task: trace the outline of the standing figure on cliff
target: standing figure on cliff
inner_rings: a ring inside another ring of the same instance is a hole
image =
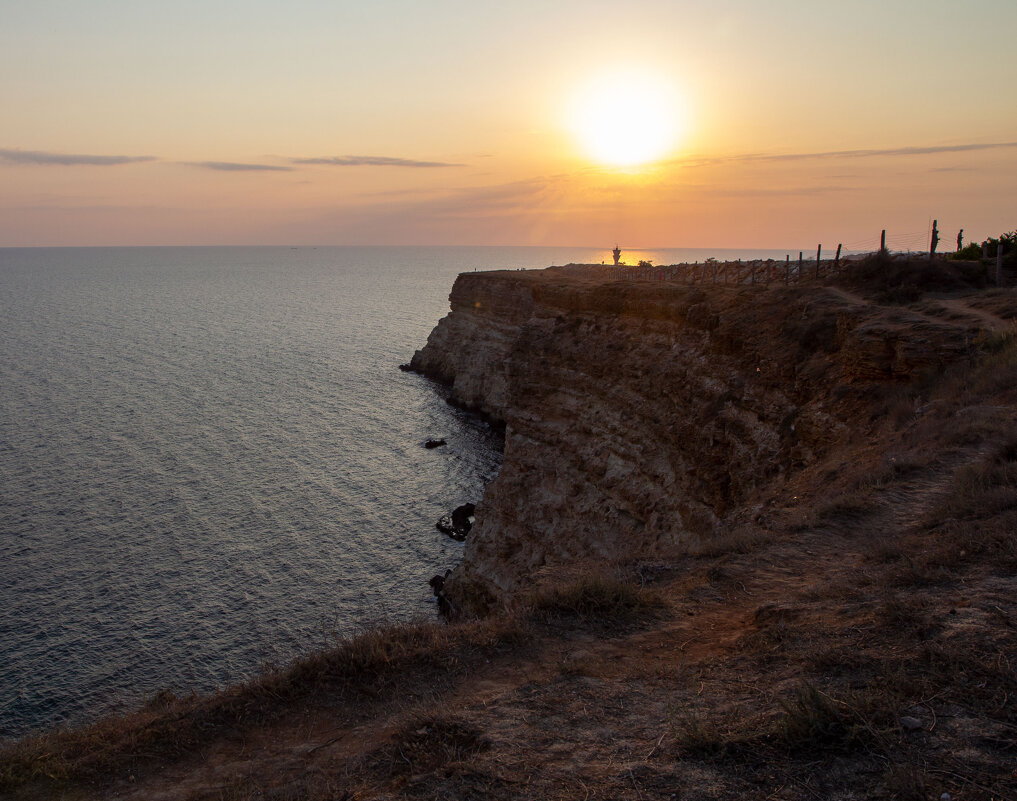
[[[959,232],[957,236],[957,251],[962,250],[963,236],[963,227]]]
[[[620,249],[617,244],[612,252],[614,260],[614,265],[617,266],[619,265],[621,253]]]

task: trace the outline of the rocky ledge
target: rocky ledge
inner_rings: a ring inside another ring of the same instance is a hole
[[[444,585],[448,597],[462,609],[486,607],[559,566],[587,559],[613,560],[675,553],[741,526],[752,526],[787,479],[860,432],[859,420],[872,406],[872,393],[892,394],[893,385],[966,355],[971,347],[964,328],[902,308],[874,305],[838,287],[689,285],[670,281],[632,280],[616,270],[573,266],[538,271],[503,271],[460,274],[450,294],[451,308],[410,362],[410,368],[451,386],[452,400],[506,424],[503,468],[478,505],[463,560]]]

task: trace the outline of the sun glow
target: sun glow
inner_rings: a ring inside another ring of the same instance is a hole
[[[651,73],[626,69],[602,75],[589,83],[580,91],[570,111],[570,126],[585,152],[591,159],[606,165],[628,167],[644,164],[663,158],[676,144],[683,121],[679,100],[673,88]]]

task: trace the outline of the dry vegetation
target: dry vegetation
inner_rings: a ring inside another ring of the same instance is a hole
[[[1005,324],[1017,317],[1017,292],[968,290],[948,297],[1001,321],[974,340],[971,358],[913,383],[873,391],[859,414],[857,443],[796,475],[751,520],[677,556],[575,571],[482,621],[375,628],[334,649],[209,697],[159,697],[132,715],[6,744],[0,756],[0,793],[9,798],[282,799],[729,799],[960,799],[1017,799],[1017,341]]]

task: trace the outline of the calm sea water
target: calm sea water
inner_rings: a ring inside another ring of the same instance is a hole
[[[434,520],[457,504],[478,498],[499,467],[499,443],[484,424],[449,407],[430,381],[398,371],[447,309],[447,295],[457,272],[611,259],[607,250],[554,248],[184,248],[0,249],[0,737],[65,722],[79,722],[138,703],[160,689],[207,691],[325,644],[367,621],[434,615],[427,579],[459,561],[462,547],[435,530]],[[627,259],[653,258],[656,263],[729,256],[778,255],[755,251],[628,251]],[[448,438],[448,447],[429,451],[421,443],[432,435]]]

